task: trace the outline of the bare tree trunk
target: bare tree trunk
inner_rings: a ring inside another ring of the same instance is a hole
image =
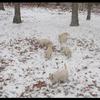
[[[91,18],[91,11],[92,5],[93,4],[89,3],[87,5],[87,18],[85,19],[90,20]]]
[[[5,10],[4,7],[3,3],[0,3],[0,10]]]
[[[20,3],[15,3],[15,14],[13,19],[13,23],[21,23],[22,21],[21,20],[20,7]]]
[[[72,3],[72,13],[71,22],[70,26],[79,26],[78,13],[78,3]]]

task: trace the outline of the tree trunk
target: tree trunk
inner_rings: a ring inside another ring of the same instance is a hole
[[[71,22],[70,26],[79,26],[78,13],[78,3],[72,3],[72,13]]]
[[[5,10],[4,7],[3,3],[0,3],[0,10]]]
[[[87,18],[85,19],[90,20],[91,18],[91,11],[92,5],[93,4],[89,3],[87,5]]]
[[[22,21],[21,20],[20,7],[20,3],[15,3],[15,14],[13,19],[13,23],[21,23]]]

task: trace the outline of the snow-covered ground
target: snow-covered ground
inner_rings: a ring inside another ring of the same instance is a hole
[[[70,27],[71,16],[71,12],[65,11],[54,10],[50,10],[45,8],[21,8],[22,23],[20,24],[13,24],[12,22],[14,14],[14,9],[7,6],[5,11],[0,11],[0,97],[5,97],[3,98],[10,97],[36,97],[45,97],[49,98],[54,97],[54,98],[59,97],[63,98],[68,97],[100,97],[100,15],[92,14],[92,18],[91,21],[86,21],[86,12],[80,12],[79,15],[79,20],[80,26],[76,27]],[[69,38],[67,43],[66,44],[72,51],[72,57],[68,59],[63,55],[60,52],[54,51],[51,59],[46,61],[44,57],[44,50],[38,47],[35,41],[35,39],[46,38],[51,40],[57,49],[59,49],[58,35],[63,32],[67,32],[70,34],[70,38]],[[52,87],[49,86],[49,81],[47,78],[49,74],[64,66],[65,63],[68,67],[69,77],[69,81],[63,84],[57,85],[57,84]],[[43,79],[47,85],[46,87],[42,87],[41,89],[31,87],[39,80],[42,81]]]

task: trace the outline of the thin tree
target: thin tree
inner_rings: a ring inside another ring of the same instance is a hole
[[[87,5],[87,18],[85,19],[90,20],[91,18],[91,13],[92,5],[93,4],[89,3]]]
[[[72,13],[71,22],[70,26],[79,26],[78,13],[78,3],[72,3]]]
[[[15,3],[15,12],[13,20],[13,23],[21,23],[22,22],[21,19],[20,7],[20,3]]]
[[[4,4],[2,3],[0,3],[0,10],[6,10],[4,8]]]

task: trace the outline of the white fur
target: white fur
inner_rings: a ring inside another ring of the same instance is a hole
[[[70,58],[72,53],[70,48],[66,47],[62,47],[61,50],[62,53],[69,58]]]
[[[53,84],[58,82],[58,83],[62,81],[62,82],[66,82],[68,79],[68,72],[66,64],[65,67],[66,68],[60,69],[54,73],[49,75],[49,78],[52,83]]]
[[[43,47],[44,46],[48,47],[49,44],[53,45],[51,44],[53,44],[50,40],[46,39],[40,39],[42,40],[38,40],[38,41],[41,47],[42,46]]]
[[[49,44],[47,49],[45,53],[45,57],[46,59],[50,59],[52,55],[53,49],[51,44]]]
[[[59,35],[59,40],[60,44],[62,44],[66,43],[69,35],[68,33],[63,33]]]

